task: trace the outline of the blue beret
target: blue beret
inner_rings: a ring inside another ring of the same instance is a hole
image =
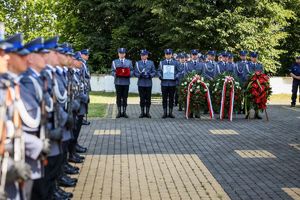
[[[222,51],[222,56],[224,57],[228,57],[228,52],[224,51],[223,53]]]
[[[89,55],[89,49],[84,49],[80,51],[82,53],[80,54]]]
[[[229,53],[228,54],[228,58],[233,58],[233,54]]]
[[[124,48],[119,48],[118,51],[118,53],[126,53],[126,49]]]
[[[216,52],[212,50],[210,51],[208,51],[207,55],[211,55],[214,56],[216,55]]]
[[[204,60],[208,57],[207,56],[203,54],[199,57],[203,60]]]
[[[5,50],[9,48],[12,48],[13,46],[13,45],[9,43],[4,40],[0,41],[0,49]]]
[[[192,50],[191,51],[192,56],[193,55],[196,55],[200,52],[198,50],[194,49]]]
[[[11,47],[5,49],[5,52],[8,53],[16,53],[20,55],[27,55],[31,52],[27,51],[29,50],[23,49],[23,38],[22,34],[18,33],[19,34],[16,34],[12,36],[11,36],[7,39],[6,40],[7,43],[11,44]]]
[[[173,52],[173,50],[171,49],[165,49],[164,52],[166,54],[172,54]]]
[[[177,58],[181,59],[185,58],[185,57],[184,53],[179,53],[177,56]]]
[[[245,56],[249,53],[245,50],[243,50],[239,52],[240,56]]]
[[[144,56],[142,55],[148,55],[150,53],[145,49],[144,49],[140,51],[140,55]]]
[[[218,57],[224,55],[222,53],[218,53],[217,55]]]
[[[74,53],[73,56],[75,59],[81,61],[82,60],[81,53],[82,52],[78,51]]]
[[[257,58],[258,57],[258,53],[256,52],[251,52],[250,55],[252,58]]]
[[[44,48],[47,49],[55,49],[59,46],[58,43],[59,37],[57,36],[54,37],[49,39],[45,41],[44,42]]]
[[[24,45],[24,49],[25,49],[31,53],[35,52],[36,53],[49,53],[49,50],[46,50],[44,47],[43,38],[41,37],[39,37],[29,42]]]

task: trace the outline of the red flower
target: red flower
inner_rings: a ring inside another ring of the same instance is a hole
[[[252,86],[254,88],[258,88],[259,87],[257,83],[253,83]]]

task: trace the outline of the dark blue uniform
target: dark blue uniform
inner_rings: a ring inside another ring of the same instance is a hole
[[[156,72],[155,67],[153,61],[149,60],[141,60],[137,62],[136,61],[135,71],[134,69],[134,74],[138,79],[138,84],[137,82],[140,99],[140,104],[142,111],[141,117],[144,117],[144,109],[146,106],[146,116],[150,118],[149,111],[151,104],[152,83],[152,79],[156,74]]]
[[[291,97],[292,101],[291,104],[294,105],[296,104],[296,100],[298,91],[298,87],[300,91],[300,80],[298,79],[293,78],[292,89],[292,99]],[[290,73],[292,73],[296,76],[300,76],[300,64],[296,63],[289,69]]]

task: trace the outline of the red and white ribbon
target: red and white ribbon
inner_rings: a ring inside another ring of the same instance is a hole
[[[231,85],[230,96],[230,105],[228,113],[228,117],[231,122],[232,120],[233,115],[234,99],[235,94],[234,87],[234,78],[229,76],[226,76],[223,84],[222,95],[221,101],[220,116],[221,121],[224,117],[225,113],[224,114],[225,108],[227,84],[229,84]]]
[[[201,85],[206,91],[205,95],[207,100],[209,112],[210,112],[210,117],[211,119],[214,118],[214,113],[211,100],[210,93],[208,86],[202,81],[201,80],[200,76],[198,75],[196,75],[192,80],[188,86],[187,104],[186,114],[186,118],[188,119],[190,111],[190,103],[191,91],[190,91],[194,83],[198,81],[199,79]]]

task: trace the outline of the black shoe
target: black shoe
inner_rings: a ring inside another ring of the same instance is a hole
[[[76,186],[76,182],[75,181],[71,181],[65,178],[67,177],[63,176],[62,177],[57,180],[59,181],[57,181],[59,186],[64,187],[75,187]]]
[[[129,118],[129,117],[126,112],[126,107],[124,105],[123,110],[122,116],[125,118]]]
[[[146,107],[146,113],[145,117],[150,118],[151,118],[150,111],[150,107]]]
[[[189,118],[193,118],[194,117],[193,113],[190,113],[189,116]]]
[[[75,156],[70,156],[68,159],[69,162],[74,163],[83,163],[83,160],[78,158]]]
[[[82,160],[86,159],[85,158],[85,157],[78,154],[79,153],[74,153],[73,155],[78,158]]]
[[[67,162],[65,165],[66,165],[70,168],[76,170],[80,171],[78,170],[80,170],[79,167],[71,165],[71,164]]]
[[[71,192],[67,192],[60,188],[61,187],[56,187],[55,190],[55,192],[57,192],[62,196],[66,198],[73,198],[73,194]]]
[[[69,165],[64,165],[64,168],[63,169],[65,173],[70,175],[79,174],[79,170],[75,170],[75,169],[68,166]]]
[[[121,108],[122,107],[118,107],[118,113],[116,117],[117,118],[121,118],[122,117]]]
[[[52,200],[67,200],[70,199],[64,196],[59,192],[58,191],[54,191],[54,193],[52,195]]]
[[[61,178],[63,178],[68,181],[77,183],[78,181],[78,179],[77,178],[73,178],[67,175],[62,175]]]
[[[196,114],[195,113],[195,118],[200,118],[200,115]]]
[[[85,120],[83,120],[82,123],[82,125],[90,125],[90,122],[89,122]]]
[[[141,107],[141,115],[140,113],[139,118],[141,118],[145,117],[145,108],[143,107]]]
[[[245,119],[249,119],[250,117],[250,113],[248,111],[248,113],[245,117]]]
[[[77,146],[75,148],[77,153],[86,153],[87,149],[87,148],[80,147],[79,145],[75,145]]]
[[[175,117],[173,114],[173,108],[169,108],[169,113],[168,117],[172,118],[176,118]]]
[[[183,111],[182,106],[180,104],[179,107],[178,111]]]
[[[167,109],[164,109],[164,113],[162,117],[163,119],[164,117],[164,119],[168,117],[167,114]]]
[[[86,149],[87,150],[89,148],[85,147],[84,147],[77,143],[76,146],[78,146],[80,148]]]
[[[260,119],[261,121],[262,117],[258,114],[255,114],[255,119]]]
[[[297,105],[295,103],[291,103],[291,107],[295,107]]]

